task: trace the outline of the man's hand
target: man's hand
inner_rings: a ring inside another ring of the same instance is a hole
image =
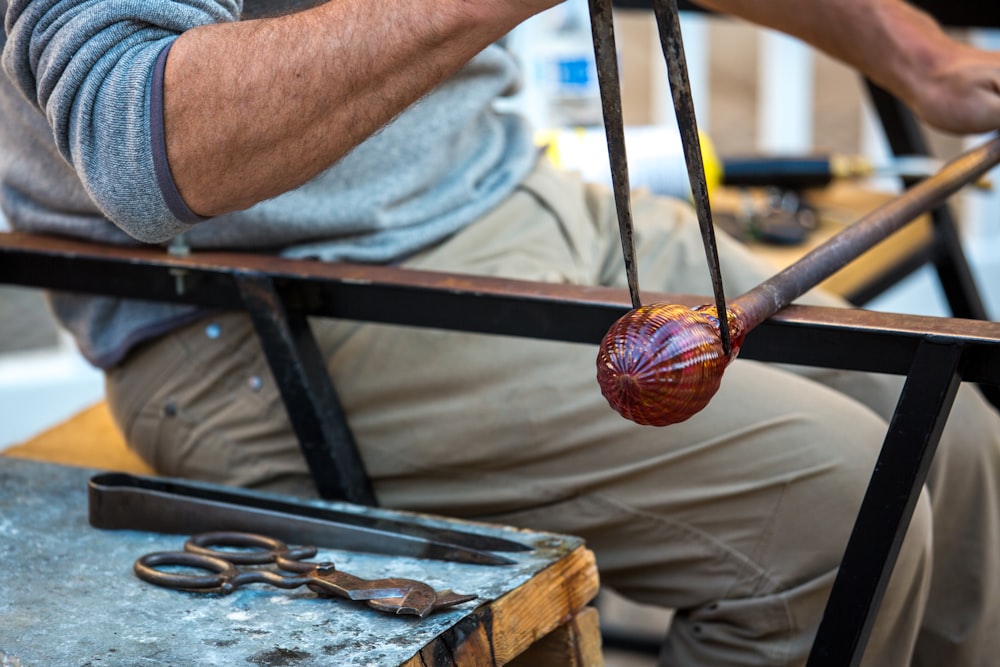
[[[1000,128],[1000,52],[989,52],[961,45],[956,45],[941,54],[940,61],[917,77],[912,87],[911,98],[907,101],[916,113],[929,124],[945,131],[959,134],[987,132]]]

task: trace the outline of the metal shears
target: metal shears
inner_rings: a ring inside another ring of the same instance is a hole
[[[363,601],[373,608],[386,613],[416,615],[423,618],[435,611],[476,599],[476,595],[457,594],[449,590],[437,591],[427,583],[407,578],[387,578],[367,580],[337,569],[332,562],[304,562],[318,553],[315,546],[290,547],[280,540],[259,534],[230,531],[216,531],[194,535],[187,540],[182,551],[161,551],[143,555],[134,564],[134,572],[139,578],[156,585],[185,591],[228,594],[245,584],[262,583],[285,589],[293,589],[304,585],[321,596],[340,597],[355,601]],[[160,569],[171,565],[204,570],[210,574],[198,574]],[[274,564],[275,568],[239,566],[265,566]]]

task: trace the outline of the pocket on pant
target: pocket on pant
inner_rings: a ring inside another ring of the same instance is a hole
[[[231,432],[230,424],[233,420],[250,422],[260,410],[250,406],[239,409],[245,416],[243,420],[230,409],[214,409],[211,403],[206,411],[200,405],[195,409],[187,407],[178,400],[167,398],[153,401],[141,409],[134,420],[129,438],[137,452],[161,474],[225,484],[234,482],[233,474],[246,474],[245,469],[256,465],[254,456]],[[227,403],[224,397],[217,397],[222,400],[213,401],[214,407]],[[230,401],[239,401],[239,396],[229,395]],[[223,413],[220,421],[213,413]]]
[[[130,447],[145,461],[161,474],[176,476],[180,475],[177,464],[178,443],[188,438],[190,429],[177,418],[178,409],[174,403],[168,402],[151,401],[137,410],[130,420],[125,435]]]

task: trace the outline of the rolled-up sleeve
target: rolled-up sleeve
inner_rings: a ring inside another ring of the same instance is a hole
[[[166,159],[162,121],[162,73],[166,52],[180,33],[197,25],[238,20],[241,1],[75,0],[11,0],[4,23],[8,39],[1,59],[4,70],[25,96],[45,113],[59,151],[72,165],[96,205],[113,222],[136,239],[147,242],[164,242],[200,219],[187,208],[174,187]]]

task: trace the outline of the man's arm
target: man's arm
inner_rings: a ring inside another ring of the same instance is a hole
[[[899,0],[721,0],[695,0],[703,6],[791,34],[857,69],[904,101],[923,119],[939,129],[955,133],[987,132],[1000,128],[1000,53],[978,50],[951,38],[925,13]]]
[[[58,152],[71,164],[93,202],[107,218],[140,242],[161,243],[188,229],[200,217],[240,209],[304,183],[337,160],[519,22],[560,0],[331,0],[285,16],[240,22],[241,0],[151,0],[137,3],[114,0],[0,0],[6,24],[0,38],[2,68],[16,89],[47,118]]]
[[[386,2],[367,0],[333,0],[312,9],[278,18],[200,26],[182,34],[171,48],[164,75],[164,127],[169,164],[179,193],[193,212],[208,216],[241,209],[300,185],[330,166],[485,47],[532,14],[559,2],[555,0],[401,0]]]

